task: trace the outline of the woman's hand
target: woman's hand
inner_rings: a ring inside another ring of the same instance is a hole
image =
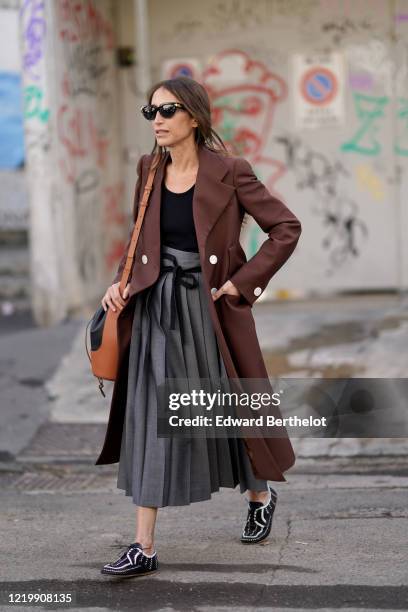
[[[213,302],[224,294],[239,296],[240,292],[230,280],[227,280],[217,291],[212,294]]]
[[[120,281],[110,286],[107,290],[101,301],[101,303],[105,311],[109,308],[116,312],[116,308],[122,310],[126,303],[129,293],[129,282],[126,286],[123,293],[123,299],[121,296],[119,291]]]

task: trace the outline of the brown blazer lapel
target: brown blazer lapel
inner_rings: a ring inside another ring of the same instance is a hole
[[[199,165],[193,199],[193,213],[198,243],[203,249],[208,235],[230,200],[235,190],[234,186],[221,182],[228,170],[228,166],[221,155],[213,152],[203,147],[199,147]]]

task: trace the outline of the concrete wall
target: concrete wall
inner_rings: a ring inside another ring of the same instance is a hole
[[[0,231],[27,230],[27,211],[28,207],[22,163],[24,160],[23,139],[21,126],[23,113],[21,93],[21,60],[19,48],[18,29],[19,24],[18,13],[18,1],[0,0],[0,39],[2,43],[0,47]]]
[[[32,289],[34,313],[37,321],[46,324],[56,321],[93,299],[99,299],[113,275],[124,246],[123,186],[121,168],[121,151],[119,135],[114,1],[110,0],[79,0],[47,1],[23,0],[21,10],[20,33],[25,102],[25,136],[30,202],[30,218]]]
[[[0,310],[2,314],[11,314],[16,310],[28,310],[30,301],[30,289],[28,239],[28,198],[24,165],[23,105],[21,87],[21,62],[18,31],[19,27],[19,0],[0,0],[0,177]]]
[[[211,93],[215,126],[226,142],[233,142],[252,164],[259,177],[286,202],[302,221],[303,231],[296,253],[271,281],[264,298],[346,290],[397,288],[408,287],[408,250],[405,239],[408,222],[406,202],[408,139],[407,55],[408,45],[408,0],[341,0],[260,0],[256,1],[175,0],[170,3],[151,0],[149,6],[152,76],[153,82],[181,71],[202,81]],[[320,61],[335,75],[336,92],[334,99],[314,110],[299,87],[307,66],[315,67]],[[252,222],[244,230],[242,239],[248,255],[253,254],[265,236]],[[121,40],[132,40],[133,19],[124,19]],[[139,151],[141,140],[136,126],[128,135]],[[120,4],[123,14],[132,14],[133,1],[125,0]],[[132,89],[128,86],[123,89],[127,108],[132,108]],[[153,137],[144,136],[145,150],[150,151]]]

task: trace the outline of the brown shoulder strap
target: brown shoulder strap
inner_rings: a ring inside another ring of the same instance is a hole
[[[158,155],[156,155],[153,160],[151,165],[138,211],[138,215],[135,224],[131,240],[128,251],[126,262],[121,277],[119,289],[121,296],[123,292],[128,282],[132,267],[134,255],[137,244],[146,209],[148,205],[149,198],[158,164]]]

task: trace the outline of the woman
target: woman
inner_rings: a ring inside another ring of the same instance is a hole
[[[232,156],[211,126],[210,102],[204,87],[192,79],[180,77],[156,83],[148,93],[148,104],[141,109],[144,117],[151,122],[156,141],[152,154],[142,156],[139,162],[134,209],[134,220],[150,166],[157,159],[158,165],[132,267],[131,279],[121,297],[119,287],[129,242],[115,278],[102,299],[103,308],[119,309],[124,332],[120,332],[123,344],[118,375],[115,382],[107,433],[103,449],[96,464],[119,462],[118,485],[136,506],[136,539],[117,560],[104,566],[100,572],[107,575],[135,576],[155,571],[159,567],[154,546],[154,531],[158,508],[170,505],[184,505],[208,499],[221,487],[235,488],[239,483],[241,493],[247,492],[248,512],[241,539],[241,543],[256,543],[269,536],[277,495],[266,479],[285,480],[282,472],[294,463],[293,450],[283,427],[281,437],[270,441],[233,438],[167,438],[157,436],[158,386],[166,379],[241,377],[268,378],[257,339],[251,308],[271,277],[283,264],[294,250],[301,231],[300,222],[282,202],[270,194],[256,177],[246,159]],[[269,237],[248,263],[239,242],[239,234],[245,210],[253,216]]]

